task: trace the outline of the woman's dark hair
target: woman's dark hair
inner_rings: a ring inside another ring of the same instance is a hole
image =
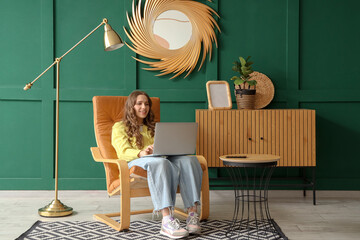
[[[128,136],[128,141],[131,143],[130,139],[134,137],[135,137],[136,141],[136,144],[139,149],[142,149],[144,144],[143,141],[143,137],[140,132],[140,126],[138,125],[137,118],[134,108],[138,95],[142,95],[146,96],[149,104],[149,112],[145,119],[144,118],[143,124],[146,125],[152,137],[154,137],[155,125],[154,118],[154,114],[152,111],[152,102],[150,98],[147,93],[146,93],[142,91],[135,90],[137,91],[134,91],[129,95],[125,104],[125,109],[123,117],[123,120],[122,120],[126,127],[126,132]]]

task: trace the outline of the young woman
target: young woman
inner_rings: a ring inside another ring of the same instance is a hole
[[[157,157],[142,157],[153,153],[154,132],[155,124],[154,119],[154,115],[151,109],[152,103],[150,98],[145,92],[139,91],[134,91],[129,96],[125,105],[124,115],[122,121],[115,123],[112,130],[112,144],[116,151],[119,158],[128,161],[128,167],[137,166],[141,167],[147,171],[147,178],[150,192],[154,208],[154,213],[161,211],[163,217],[160,233],[171,238],[180,238],[188,236],[189,233],[199,234],[201,229],[197,212],[197,207],[200,202],[200,194],[202,182],[202,170],[200,164],[195,156],[172,156],[167,158]],[[185,207],[188,212],[188,217],[186,221],[186,229],[181,227],[178,219],[173,217],[173,209],[175,205],[177,187],[180,186],[180,191]]]

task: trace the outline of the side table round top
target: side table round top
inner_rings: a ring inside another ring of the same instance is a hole
[[[223,161],[237,163],[263,163],[276,162],[280,160],[280,156],[269,154],[229,154],[218,157]]]

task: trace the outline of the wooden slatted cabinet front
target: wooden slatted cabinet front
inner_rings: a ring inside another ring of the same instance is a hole
[[[219,160],[219,156],[229,154],[237,154],[246,153],[273,154],[282,156],[277,166],[292,167],[312,167],[316,166],[315,131],[315,110],[301,109],[268,109],[264,110],[196,110],[196,122],[198,123],[197,154],[203,155],[208,162],[208,167],[222,167],[222,161]]]

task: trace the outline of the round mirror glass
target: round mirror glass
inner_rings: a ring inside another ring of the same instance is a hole
[[[188,17],[183,13],[179,11],[175,10],[169,10],[160,14],[156,19],[153,26],[153,33],[157,43],[161,46],[167,49],[171,50],[175,50],[180,48],[186,45],[190,39],[192,34],[192,25]]]

